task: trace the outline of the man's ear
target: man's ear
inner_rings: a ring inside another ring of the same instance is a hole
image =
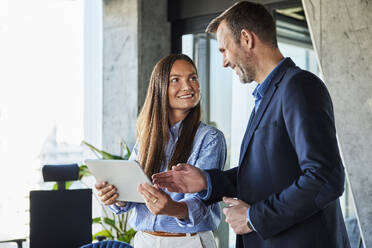
[[[250,49],[252,49],[254,46],[254,37],[253,33],[249,31],[246,29],[242,29],[241,32],[241,44],[245,46]]]

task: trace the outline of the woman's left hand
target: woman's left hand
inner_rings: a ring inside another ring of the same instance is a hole
[[[182,202],[177,202],[172,200],[171,197],[156,186],[152,186],[146,183],[138,185],[138,192],[145,198],[146,205],[150,212],[156,215],[162,214],[165,215],[172,216],[177,218],[184,219],[188,217],[188,209],[186,204]]]

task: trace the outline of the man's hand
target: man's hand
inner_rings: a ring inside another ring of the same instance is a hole
[[[233,198],[223,197],[223,201],[229,205],[229,206],[223,209],[223,213],[224,213],[226,217],[226,221],[236,234],[245,234],[249,233],[253,231],[248,227],[247,222],[248,220],[247,211],[250,206],[250,205],[240,200],[235,199]]]
[[[194,166],[187,164],[178,164],[177,166],[173,166],[171,171],[162,172],[152,175],[153,183],[163,188],[167,188],[168,192],[191,193],[196,193],[201,191],[207,189],[207,181],[204,172],[200,169]]]

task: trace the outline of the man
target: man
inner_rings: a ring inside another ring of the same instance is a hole
[[[238,167],[223,172],[216,170],[202,171],[186,164],[179,164],[170,171],[154,175],[153,179],[154,183],[171,191],[186,192],[199,192],[200,196],[210,204],[223,200],[230,205],[223,210],[227,221],[237,235],[237,247],[271,248],[280,247],[310,248],[318,247],[337,248],[350,247],[338,198],[342,195],[344,188],[344,171],[337,144],[332,103],[326,87],[321,80],[314,75],[295,66],[290,58],[284,58],[277,46],[275,23],[272,17],[262,5],[242,1],[235,4],[211,22],[206,31],[210,33],[216,33],[219,49],[223,56],[223,66],[233,68],[243,83],[255,81],[259,84],[254,92],[255,104],[242,142]]]

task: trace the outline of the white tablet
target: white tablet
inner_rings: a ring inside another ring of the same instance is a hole
[[[134,161],[122,160],[108,160],[88,159],[84,161],[92,175],[96,178],[97,182],[101,181],[105,181],[110,184],[114,185],[117,189],[119,194],[118,199],[119,201],[138,202],[143,203],[145,202],[141,194],[138,193],[137,188],[139,184],[146,183],[152,184],[147,176],[138,162]]]

